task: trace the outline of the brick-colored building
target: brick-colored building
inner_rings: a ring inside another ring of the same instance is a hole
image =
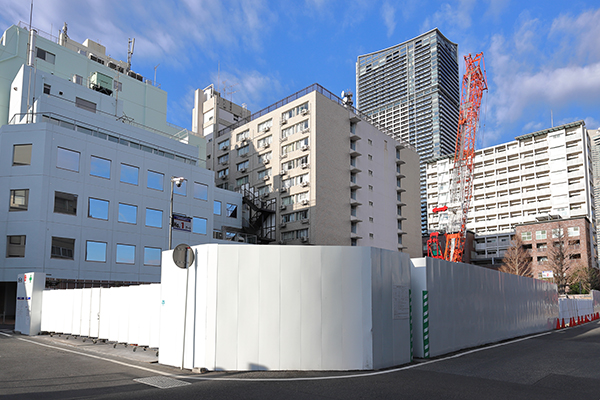
[[[555,218],[549,217],[543,221],[541,217],[537,222],[533,222],[516,225],[515,230],[515,234],[521,238],[525,247],[531,255],[532,265],[533,277],[539,279],[552,277],[552,268],[547,264],[549,255],[548,250],[553,243],[558,241],[561,236],[559,230],[562,229],[562,239],[568,241],[570,249],[573,253],[572,258],[579,259],[587,265],[591,260],[592,266],[597,267],[597,254],[595,254],[593,226],[587,217],[583,216],[567,219]]]

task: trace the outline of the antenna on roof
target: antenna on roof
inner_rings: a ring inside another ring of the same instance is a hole
[[[128,73],[131,69],[131,59],[134,52],[135,38],[129,38],[128,48],[127,61],[127,71]]]

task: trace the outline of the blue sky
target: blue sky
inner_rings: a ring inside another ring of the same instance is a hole
[[[33,25],[40,30],[56,34],[65,21],[69,24],[69,37],[80,42],[88,38],[102,43],[113,58],[126,60],[128,37],[136,37],[133,70],[151,79],[157,64],[157,80],[168,93],[168,121],[190,128],[194,90],[213,83],[234,93],[226,96],[255,112],[315,82],[336,93],[346,90],[355,90],[355,63],[358,55],[382,49],[409,39],[437,26],[447,38],[459,44],[461,75],[464,69],[463,55],[484,51],[489,91],[482,105],[481,121],[485,123],[478,140],[478,147],[505,142],[521,134],[551,127],[551,111],[555,125],[584,119],[590,129],[600,128],[600,4],[596,1],[561,1],[467,0],[442,2],[436,1],[315,0],[295,1],[228,0],[142,1],[103,0],[86,1],[62,0],[38,1],[34,4]],[[0,28],[4,30],[10,25],[29,20],[29,1],[1,0]]]

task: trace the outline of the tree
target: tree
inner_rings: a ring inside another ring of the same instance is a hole
[[[547,250],[548,254],[548,264],[553,273],[554,281],[557,285],[559,294],[565,294],[568,281],[568,274],[570,269],[576,264],[576,260],[573,259],[574,251],[573,246],[570,246],[566,237],[561,223],[558,223],[556,229],[552,229],[552,239],[553,243],[549,245]]]
[[[574,266],[572,273],[568,276],[569,292],[571,294],[586,294],[593,290],[598,290],[600,287],[600,275],[599,270],[591,266],[591,259],[588,264],[583,263],[579,263]]]
[[[515,235],[510,247],[505,252],[503,260],[503,264],[499,269],[499,271],[527,277],[532,277],[532,266],[531,257],[524,247],[522,240],[519,236]]]

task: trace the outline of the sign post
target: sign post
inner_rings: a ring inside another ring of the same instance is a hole
[[[183,269],[186,269],[186,289],[185,293],[184,314],[183,340],[182,357],[181,365],[180,369],[183,369],[184,366],[185,350],[186,326],[187,318],[188,290],[189,284],[189,268],[194,262],[195,258],[194,253],[190,246],[186,244],[178,244],[173,251],[173,260],[176,266]]]

